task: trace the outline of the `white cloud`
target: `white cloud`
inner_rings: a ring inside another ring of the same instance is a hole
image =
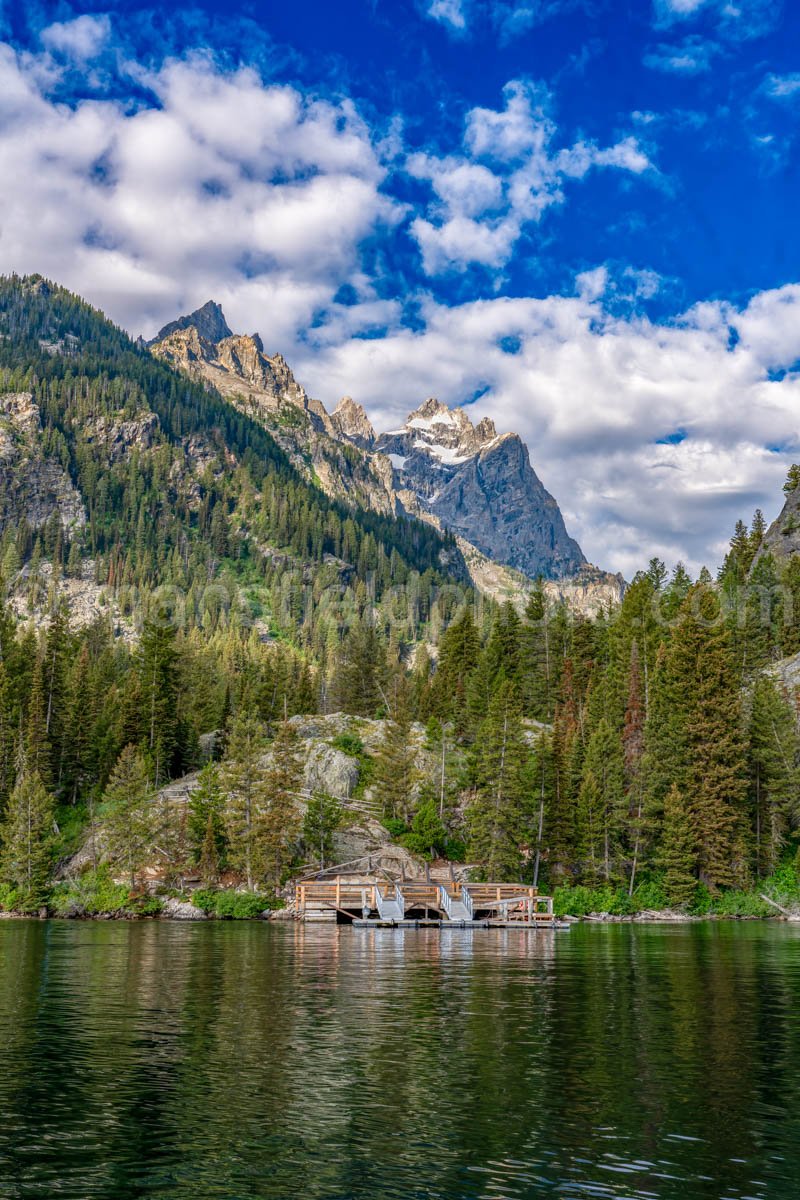
[[[472,264],[500,268],[508,262],[526,223],[539,221],[547,209],[564,201],[563,181],[583,179],[592,168],[613,168],[641,175],[652,166],[637,140],[629,135],[606,149],[582,140],[558,151],[552,147],[558,130],[550,114],[553,99],[546,87],[516,80],[505,85],[503,110],[476,107],[467,113],[463,142],[467,156],[412,155],[406,167],[414,177],[430,180],[436,198],[425,217],[415,218],[410,229],[420,247],[425,271],[430,275],[463,269]]]
[[[766,77],[762,86],[764,92],[770,97],[777,100],[791,100],[797,97],[800,98],[800,72],[796,72],[782,75],[770,74]]]
[[[0,269],[45,272],[86,295],[134,330],[145,328],[211,296],[230,305],[232,319],[246,329],[269,307],[273,336],[290,348],[294,334],[331,300],[342,281],[358,274],[362,240],[400,218],[405,210],[380,192],[384,171],[369,131],[348,101],[336,103],[305,97],[291,87],[265,84],[252,69],[223,74],[207,57],[168,63],[156,72],[138,72],[139,82],[156,93],[157,103],[130,113],[114,101],[84,100],[73,108],[50,101],[37,72],[5,46],[0,53]],[[363,298],[369,300],[369,284],[362,279]]]
[[[105,14],[94,16],[85,14],[69,21],[52,23],[41,32],[41,43],[49,50],[81,62],[87,61],[97,56],[109,40],[111,29],[110,18]]]
[[[704,73],[712,69],[714,57],[721,52],[721,48],[716,42],[698,35],[690,35],[675,45],[661,44],[646,53],[643,60],[645,66],[654,70],[681,75],[694,75]]]
[[[782,9],[782,0],[653,0],[653,10],[656,28],[667,28],[679,24],[687,24],[698,18],[713,23],[718,33],[729,42],[739,42],[762,36],[772,30],[780,18]]]
[[[463,0],[430,0],[426,12],[432,19],[445,25],[451,32],[462,33],[467,29],[467,16]]]
[[[583,7],[584,0],[481,0],[427,0],[423,10],[427,16],[443,25],[454,38],[462,38],[475,35],[480,31],[486,30],[494,34],[501,45],[505,45],[556,16],[578,7]]]
[[[538,299],[501,298],[447,308],[428,300],[423,309],[425,327],[417,332],[396,326],[383,339],[349,341],[306,356],[300,366],[302,377],[328,403],[347,392],[364,402],[379,427],[391,428],[426,395],[434,394],[451,404],[462,403],[487,383],[490,389],[474,406],[475,417],[492,415],[501,429],[518,431],[530,445],[534,467],[560,503],[570,528],[592,560],[630,575],[655,552],[672,564],[682,557],[696,570],[704,563],[718,565],[737,517],[748,519],[759,505],[772,517],[780,507],[782,478],[800,446],[800,373],[770,378],[776,367],[788,368],[800,358],[800,284],[760,294],[742,311],[721,303],[701,304],[669,324],[654,324],[639,316],[616,317],[603,305],[606,292],[617,285],[603,267],[578,277],[579,296]],[[509,353],[504,339],[511,339],[518,352]],[[656,286],[646,271],[646,286]]]
[[[54,50],[25,59],[0,46],[0,270],[41,271],[83,294],[132,331],[150,334],[164,321],[212,297],[221,302],[234,329],[259,329],[269,349],[283,351],[311,391],[331,405],[345,392],[360,398],[385,429],[433,392],[455,404],[490,386],[474,409],[526,437],[536,466],[592,560],[631,573],[656,552],[667,560],[718,561],[732,523],[758,505],[774,513],[792,448],[800,445],[800,376],[791,369],[800,357],[800,284],[760,294],[743,311],[719,302],[699,306],[664,326],[631,314],[626,300],[653,294],[663,282],[651,271],[610,263],[579,275],[574,296],[483,300],[448,308],[422,294],[414,329],[404,326],[401,303],[381,298],[364,264],[361,247],[406,217],[408,209],[385,194],[384,154],[403,164],[397,128],[386,136],[368,128],[350,102],[315,99],[290,87],[267,84],[250,69],[224,73],[207,57],[173,62],[136,77],[156,98],[132,111],[115,101],[83,100],[74,107],[54,102],[49,90],[60,69]],[[559,147],[546,92],[515,83],[501,112],[481,107],[469,114],[459,153],[408,157],[407,170],[432,188],[426,212],[411,213],[411,228],[431,273],[464,261],[503,266],[524,225],[561,200],[568,184],[603,166],[640,174],[650,166],[640,143],[627,136],[604,148],[584,140]],[[333,301],[345,282],[355,303]]]

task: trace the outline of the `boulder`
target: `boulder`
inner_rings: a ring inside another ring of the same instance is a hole
[[[206,914],[199,908],[188,901],[184,901],[174,897],[170,897],[164,901],[161,915],[164,919],[184,921],[206,920]]]

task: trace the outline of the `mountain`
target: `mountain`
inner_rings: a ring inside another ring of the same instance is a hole
[[[87,562],[97,585],[145,589],[175,584],[185,591],[208,585],[226,561],[239,572],[251,571],[262,580],[298,574],[298,580],[359,582],[376,596],[418,572],[467,579],[453,536],[376,504],[352,507],[327,494],[305,460],[298,466],[260,420],[230,404],[215,388],[193,382],[137,344],[77,297],[37,277],[0,279],[0,574],[7,580],[47,563],[53,574],[80,577]],[[303,414],[304,395],[281,360],[275,359],[263,384],[292,399],[284,413]],[[325,448],[355,480],[361,468],[359,451],[326,435]],[[211,344],[193,325],[166,336],[206,353]],[[331,421],[308,402],[307,424],[313,432]],[[225,325],[221,312],[208,304],[200,313],[216,331]],[[251,340],[228,338],[218,343],[233,363],[237,345]],[[256,349],[250,364],[261,372],[263,356]],[[275,622],[280,619],[281,598],[271,603]],[[370,487],[377,475],[368,467]]]
[[[387,514],[412,516],[458,535],[474,582],[492,594],[521,591],[514,574],[564,583],[558,597],[590,609],[619,599],[624,585],[622,579],[593,567],[567,532],[559,506],[535,474],[526,445],[514,432],[500,435],[488,417],[474,425],[463,409],[452,409],[432,398],[411,414],[400,429],[377,435],[362,405],[345,396],[330,415],[320,401],[309,397],[280,354],[267,355],[258,335],[231,335],[220,306],[209,300],[201,309],[164,327],[150,345],[153,355],[209,384],[266,426],[300,472],[317,482],[330,496]],[[226,330],[221,338],[206,337],[211,313],[216,331]],[[484,568],[485,559],[501,568],[499,575]]]
[[[265,355],[259,335],[234,335],[229,332],[217,340],[204,336],[202,329],[209,327],[205,316],[213,309],[218,328],[228,329],[220,308],[210,301],[196,312],[164,327],[150,345],[152,354],[196,379],[204,380],[243,412],[264,424],[300,473],[317,484],[331,497],[388,515],[402,515],[394,492],[391,465],[387,459],[365,453],[358,444],[357,423],[350,422],[347,405],[330,416],[320,401],[310,398],[294,377],[282,354]]]
[[[429,399],[408,417],[402,429],[378,437],[375,448],[389,456],[402,494],[412,492],[419,511],[432,513],[440,522],[496,562],[519,570],[530,578],[559,579],[575,575],[588,565],[579,545],[568,534],[557,502],[545,489],[532,467],[527,448],[516,433],[498,434],[493,422],[487,417],[474,426],[463,409],[452,410],[435,399]]]

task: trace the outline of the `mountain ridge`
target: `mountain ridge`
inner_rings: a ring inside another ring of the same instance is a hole
[[[492,418],[484,417],[475,425],[462,407],[451,408],[431,396],[409,415],[401,428],[377,433],[362,405],[348,396],[341,399],[332,413],[303,389],[282,354],[266,354],[258,335],[228,334],[214,341],[202,334],[210,311],[221,328],[229,329],[220,306],[210,300],[199,310],[165,326],[149,344],[152,353],[184,371],[213,385],[235,404],[261,419],[298,468],[311,474],[330,495],[386,513],[416,518],[457,534],[469,550],[530,579],[542,578],[551,582],[582,578],[581,596],[599,584],[604,602],[621,597],[625,581],[588,563],[577,541],[569,536],[556,499],[544,488],[533,467],[525,443],[515,432],[498,433]],[[510,575],[502,587],[511,588]]]

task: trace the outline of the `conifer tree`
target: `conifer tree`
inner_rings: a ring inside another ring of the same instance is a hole
[[[543,721],[551,721],[554,697],[555,665],[546,603],[543,588],[539,584],[529,597],[525,611],[525,618],[520,635],[520,682],[525,711],[533,718]]]
[[[690,592],[682,611],[683,619],[676,630],[671,655],[677,692],[684,697],[682,718],[685,738],[685,770],[682,774],[691,812],[701,880],[713,888],[746,882],[746,849],[743,842],[747,785],[740,686],[734,666],[728,629],[719,616],[719,602],[712,590],[701,582]]]
[[[409,821],[415,788],[418,781],[416,765],[416,752],[412,734],[408,684],[398,675],[394,680],[390,695],[390,711],[384,725],[382,739],[375,758],[373,778],[373,792],[384,815],[395,820]]]
[[[146,757],[134,746],[130,745],[123,749],[111,775],[103,796],[103,824],[108,852],[112,860],[123,868],[128,878],[131,890],[135,888],[137,871],[144,865],[145,858],[152,845],[156,813],[154,807],[155,793],[152,786]]]
[[[49,787],[52,781],[51,760],[51,749],[47,733],[47,694],[43,659],[37,658],[34,666],[28,703],[24,740],[25,758],[29,769],[38,775],[45,787]]]
[[[191,794],[188,804],[187,830],[189,846],[196,862],[203,862],[207,871],[212,865],[215,875],[225,857],[226,839],[223,815],[225,799],[220,780],[220,773],[217,764],[210,762],[205,765],[198,775],[198,784]]]
[[[579,807],[582,823],[581,835],[590,873],[594,880],[601,878],[606,882],[622,876],[626,828],[627,806],[624,790],[624,767],[622,746],[619,738],[606,719],[602,717],[589,738],[584,759]]]
[[[530,767],[530,753],[524,735],[517,697],[512,683],[505,682],[493,700],[476,742],[476,786],[467,813],[469,854],[479,863],[488,879],[519,878],[535,837],[531,778],[525,769]]]
[[[140,642],[138,672],[141,701],[142,741],[153,763],[153,776],[156,786],[171,774],[173,756],[178,742],[178,712],[177,708],[178,688],[178,655],[176,647],[176,631],[173,625],[164,621],[147,621],[143,628]]]
[[[698,859],[691,815],[682,793],[677,785],[672,785],[665,799],[663,824],[660,849],[655,864],[664,872],[663,885],[668,901],[679,906],[690,903],[696,893]]]
[[[373,717],[383,701],[387,673],[385,644],[374,624],[371,620],[360,619],[355,622],[342,642],[335,678],[334,692],[337,705],[347,712],[357,715]]]
[[[798,737],[795,715],[786,697],[780,691],[771,677],[762,674],[754,685],[749,726],[749,763],[755,839],[755,865],[759,876],[767,875],[777,867],[782,850],[788,839],[791,822],[798,818]]]
[[[226,798],[224,819],[228,846],[227,857],[232,868],[243,874],[249,891],[254,891],[256,882],[264,876],[266,867],[260,818],[267,801],[266,741],[262,723],[250,715],[240,714],[233,720],[225,758],[220,766],[220,780]]]
[[[20,764],[16,783],[10,795],[0,830],[2,877],[20,891],[23,906],[36,906],[45,898],[47,881],[52,864],[52,853],[54,837],[54,807],[52,797],[44,786],[38,772],[23,759]]]
[[[317,792],[309,798],[305,817],[303,823],[303,840],[310,854],[314,856],[318,863],[320,871],[324,870],[333,852],[333,838],[336,831],[341,825],[344,814],[342,806],[336,798]]]
[[[281,883],[283,874],[291,862],[301,831],[300,790],[304,776],[297,731],[291,721],[285,719],[279,726],[271,748],[271,757],[265,780],[265,802],[258,814],[260,839],[266,873],[276,886]]]

